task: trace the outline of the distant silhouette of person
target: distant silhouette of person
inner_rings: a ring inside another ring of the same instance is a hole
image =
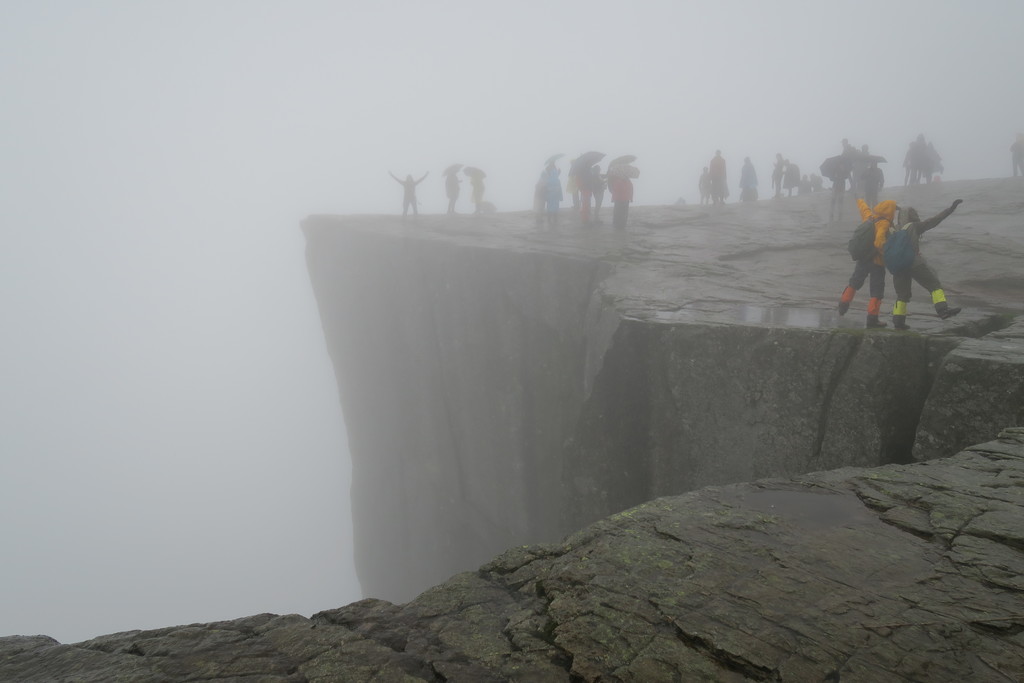
[[[788,196],[792,198],[794,190],[798,189],[800,182],[800,171],[799,167],[788,160],[786,160],[786,168],[783,180],[783,187],[788,192]]]
[[[780,153],[777,153],[772,173],[772,185],[774,192],[773,198],[780,198],[782,194],[783,182],[787,162]]]
[[[853,191],[854,197],[861,197],[865,193],[861,184],[861,177],[863,173],[868,167],[870,163],[870,154],[868,145],[864,143],[859,150],[855,150],[851,157],[852,164],[850,182],[850,189]]]
[[[932,182],[934,175],[944,173],[944,167],[942,163],[942,159],[932,142],[929,142],[927,146],[928,152],[928,170],[929,176],[927,182]]]
[[[447,173],[446,180],[446,195],[449,201],[447,212],[449,214],[455,214],[455,205],[460,193],[460,180],[457,176],[457,172]]]
[[[594,171],[599,175],[599,167],[595,165],[590,167],[579,168],[575,176],[577,185],[579,192],[579,206],[581,219],[584,224],[589,225],[591,222],[591,200],[594,194]]]
[[[569,170],[567,176],[566,191],[570,196],[572,200],[573,208],[577,210],[580,208],[580,192],[578,180],[576,172],[576,159],[571,159],[569,165]]]
[[[832,193],[830,205],[830,221],[841,219],[846,190],[852,167],[852,159],[856,154],[856,150],[849,144],[847,139],[842,139],[843,152],[836,159],[831,169]]]
[[[591,186],[591,190],[594,198],[594,223],[601,223],[599,213],[603,204],[607,183],[606,176],[600,173],[600,165],[596,165],[591,168],[592,174],[590,182]]]
[[[846,184],[849,177],[849,171],[846,170],[841,172],[837,172],[832,179],[832,192],[830,206],[830,221],[840,219],[842,215],[842,206],[845,196]]]
[[[424,180],[429,175],[429,171],[423,175],[420,179],[414,180],[410,173],[405,180],[401,180],[389,171],[389,175],[404,188],[403,207],[403,218],[407,216],[408,210],[411,206],[414,216],[418,216],[416,192],[416,186]]]
[[[708,167],[711,181],[711,190],[712,202],[715,204],[724,204],[726,199],[729,195],[727,184],[727,178],[726,163],[721,154],[721,150],[716,150],[715,156],[709,163]]]
[[[812,193],[814,190],[812,182],[807,174],[803,174],[798,191],[799,195],[806,195]]]
[[[627,224],[629,205],[634,199],[634,189],[630,177],[638,177],[638,172],[634,167],[627,165],[613,165],[608,168],[607,177],[608,187],[613,205],[613,225],[616,230],[624,230]]]
[[[884,185],[884,173],[878,166],[878,161],[871,161],[870,166],[861,173],[860,180],[860,186],[863,190],[864,197],[866,202],[870,207],[874,207],[878,202],[878,194]]]
[[[812,173],[809,178],[810,186],[812,192],[818,192],[823,190],[823,178],[819,175],[815,173]]]
[[[474,205],[474,214],[479,214],[483,212],[483,198],[485,190],[485,185],[483,181],[483,174],[472,172],[468,172],[464,169],[464,174],[468,176],[472,190],[471,199]]]
[[[757,189],[758,183],[756,171],[749,157],[745,157],[743,165],[741,169],[741,176],[739,186],[741,190],[740,201],[755,201],[759,198]]]
[[[558,214],[563,195],[560,179],[560,170],[553,164],[549,164],[542,175],[542,179],[545,189],[545,201],[548,227],[553,227],[557,225],[558,221]]]
[[[908,151],[908,159],[910,170],[910,176],[909,185],[918,185],[923,177],[926,183],[931,183],[933,164],[933,156],[930,150],[923,134],[919,134],[917,138],[912,142]]]
[[[1013,167],[1013,176],[1017,177],[1018,173],[1024,177],[1024,133],[1018,134],[1015,142],[1010,147],[1011,156]]]
[[[711,202],[711,179],[708,167],[704,167],[701,176],[700,176],[698,188],[700,193],[700,204],[703,205]]]

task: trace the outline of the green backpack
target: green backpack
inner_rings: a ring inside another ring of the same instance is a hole
[[[874,256],[875,224],[878,218],[869,218],[859,225],[848,242],[848,250],[851,256],[852,260],[857,261],[868,260]]]

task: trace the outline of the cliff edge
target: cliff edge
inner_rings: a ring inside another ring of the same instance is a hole
[[[929,216],[962,197],[960,210],[924,238],[923,250],[938,272],[951,302],[966,309],[957,319],[939,320],[919,287],[910,306],[912,333],[863,330],[865,291],[845,318],[836,317],[835,303],[853,268],[844,246],[858,220],[849,206],[846,222],[826,226],[828,196],[819,195],[720,207],[636,207],[628,231],[616,232],[607,224],[584,228],[566,217],[557,231],[537,230],[529,213],[481,216],[361,217],[312,216],[304,222],[309,268],[340,390],[353,460],[353,506],[357,568],[366,595],[401,602],[511,546],[555,541],[583,526],[653,498],[717,485],[852,466],[876,466],[952,455],[967,445],[993,439],[1003,426],[1024,424],[1024,340],[1012,317],[1024,309],[1022,209],[1018,182],[1009,179],[936,184],[895,190],[889,196]]]

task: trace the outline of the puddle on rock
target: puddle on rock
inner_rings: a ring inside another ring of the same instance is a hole
[[[743,507],[796,523],[805,528],[830,528],[875,523],[879,523],[877,516],[865,507],[855,495],[847,494],[789,490],[770,490],[764,489],[743,494],[738,497],[738,501]]]
[[[782,326],[807,328],[835,327],[837,315],[835,311],[824,311],[817,309],[786,307],[766,307],[750,305],[741,305],[736,310],[736,319],[745,323],[778,325]]]

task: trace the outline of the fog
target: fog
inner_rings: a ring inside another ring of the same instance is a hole
[[[362,598],[352,567],[349,460],[337,392],[305,266],[300,221],[307,214],[399,212],[402,189],[386,175],[431,174],[418,189],[421,212],[445,211],[441,169],[456,161],[487,171],[487,198],[501,210],[526,210],[544,158],[590,150],[638,156],[637,204],[696,203],[699,172],[719,148],[727,160],[733,200],[743,157],[751,156],[765,197],[776,151],[810,172],[848,140],[887,157],[887,183],[902,184],[902,158],[910,140],[922,132],[943,155],[946,180],[1010,175],[1009,145],[1024,128],[1024,99],[1017,70],[1024,3],[935,1],[826,3],[792,2],[390,2],[219,0],[54,2],[6,0],[0,4],[0,227],[0,304],[4,316],[0,342],[0,635],[45,633],[67,643],[115,631],[239,617],[264,611],[308,614]]]

